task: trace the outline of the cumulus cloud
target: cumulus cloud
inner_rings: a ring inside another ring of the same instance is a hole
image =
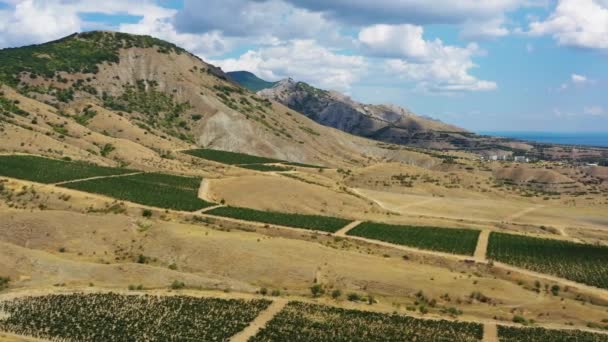
[[[86,23],[80,18],[80,14],[86,13],[125,14],[149,18],[168,17],[175,14],[175,10],[165,8],[155,5],[152,1],[146,0],[123,1],[119,0],[106,0],[102,1],[90,0],[73,1],[69,0],[5,0],[1,1],[8,5],[8,9],[0,11],[0,47],[11,47],[44,42],[60,38],[73,33],[81,31]]]
[[[585,76],[577,74],[572,74],[571,76],[571,80],[574,84],[581,85],[585,84],[590,82],[590,80]]]
[[[284,0],[296,6],[325,13],[328,17],[337,19],[351,24],[362,25],[385,24],[402,24],[406,23],[421,24],[429,24],[446,23],[450,24],[463,23],[469,20],[486,20],[499,17],[505,13],[523,6],[534,4],[534,1],[524,0],[462,0],[458,1],[448,0],[402,0],[398,1],[390,0],[378,0],[374,1],[364,0]]]
[[[311,83],[319,87],[343,91],[347,91],[354,82],[365,72],[367,65],[366,60],[360,56],[353,56],[341,55],[319,45],[314,40],[294,40],[274,46],[260,48],[256,50],[251,50],[237,58],[212,61],[213,63],[222,67],[224,71],[247,70],[253,72],[263,78],[270,80],[277,80],[291,77]]]
[[[81,26],[81,20],[74,9],[67,10],[58,4],[41,1],[25,0],[16,4],[13,10],[5,10],[0,13],[0,47],[9,47],[27,44],[44,42],[50,40],[59,38],[80,30]]]
[[[364,29],[359,33],[359,40],[365,52],[375,57],[389,58],[385,63],[388,71],[406,80],[418,82],[420,87],[427,91],[438,92],[481,91],[493,90],[497,88],[496,82],[480,80],[470,74],[470,70],[477,66],[472,62],[473,57],[484,53],[477,44],[471,43],[465,47],[461,47],[445,45],[440,39],[430,40],[423,39],[423,27],[411,25],[375,25]]]
[[[548,35],[551,36],[557,41],[559,45],[581,48],[596,49],[608,49],[608,2],[604,0],[560,0],[555,9],[547,19],[543,21],[535,21],[530,24],[529,34],[536,36]]]

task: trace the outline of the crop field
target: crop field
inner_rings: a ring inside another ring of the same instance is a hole
[[[330,341],[335,342],[360,341],[481,341],[483,334],[483,328],[481,324],[432,320],[425,320],[404,316],[344,309],[297,302],[291,302],[278,314],[255,336],[248,341],[253,342],[279,341],[304,342]]]
[[[543,273],[547,273],[574,281],[602,288],[608,288],[608,247],[576,243],[572,242],[528,237],[494,232],[490,234],[487,254],[488,258],[494,260]]]
[[[347,225],[351,221],[339,218],[322,216],[298,214],[281,213],[234,207],[220,207],[207,212],[207,214],[243,220],[300,228],[330,232],[335,232]]]
[[[185,211],[195,211],[214,205],[198,198],[198,189],[201,182],[200,178],[155,173],[153,174],[143,174],[113,178],[98,179],[66,184],[61,186],[77,190],[104,195],[115,198],[140,204],[162,208]]]
[[[408,226],[391,225],[371,222],[366,222],[354,228],[346,234],[350,235],[379,240],[386,242],[418,248],[443,252],[466,255],[473,255],[475,250],[480,232],[476,230],[430,227]]]
[[[55,295],[22,298],[0,303],[0,309],[9,316],[0,320],[0,330],[18,334],[56,340],[92,341],[226,341],[232,336],[244,329],[259,313],[268,307],[271,301],[261,300],[232,300],[178,296],[159,297],[155,296],[122,295],[109,293],[110,294],[89,294]]]
[[[239,167],[262,172],[280,172],[289,171],[293,169],[289,168],[275,165],[255,164],[252,164],[248,165],[239,165]]]
[[[197,149],[193,150],[184,151],[184,153],[197,157],[218,162],[220,163],[232,165],[249,164],[254,164],[277,163],[284,162],[280,160],[268,158],[239,153],[218,150],[208,149]]]
[[[99,166],[82,162],[75,162],[58,160],[34,156],[14,155],[10,156],[0,156],[0,176],[4,176],[48,184],[93,177],[115,175],[134,172],[132,170]]]
[[[504,342],[542,342],[555,341],[590,342],[604,342],[608,341],[608,335],[581,331],[579,330],[552,330],[540,328],[519,328],[502,326],[498,326],[498,333],[499,341]]]

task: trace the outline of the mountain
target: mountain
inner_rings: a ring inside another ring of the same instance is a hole
[[[426,117],[419,116],[403,108],[392,105],[374,105],[360,103],[341,93],[319,89],[303,82],[297,82],[291,79],[287,79],[277,83],[274,87],[257,92],[260,96],[277,101],[305,115],[323,125],[333,127],[349,133],[384,142],[425,147],[440,148],[459,148],[463,139],[467,140],[470,133],[461,128]]]
[[[43,44],[0,50],[0,142],[0,150],[41,154],[57,157],[68,157],[108,163],[122,163],[155,168],[169,167],[172,162],[163,157],[180,150],[201,147],[238,152],[315,165],[342,166],[382,159],[409,160],[412,152],[379,146],[376,142],[356,137],[321,125],[279,103],[261,97],[237,85],[220,69],[170,43],[150,37],[103,31],[74,34],[59,40]],[[111,152],[104,151],[105,146],[111,146]]]
[[[253,92],[257,92],[265,89],[274,87],[278,82],[272,82],[266,81],[258,77],[254,74],[246,71],[235,71],[233,72],[227,72],[227,75],[235,82]]]

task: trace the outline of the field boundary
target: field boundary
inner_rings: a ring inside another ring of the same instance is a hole
[[[364,222],[362,221],[353,221],[344,227],[334,233],[335,236],[344,237],[346,237],[347,233],[358,226]]]
[[[262,329],[287,305],[288,301],[284,299],[275,299],[269,307],[258,315],[245,329],[233,336],[230,340],[230,342],[247,342],[250,338],[254,336]]]
[[[497,324],[493,323],[485,323],[483,326],[483,337],[482,341],[485,342],[499,342]]]
[[[487,250],[489,241],[489,237],[491,232],[488,230],[482,230],[479,235],[477,244],[476,249],[474,253],[474,258],[479,261],[483,261],[487,260],[486,255],[487,257]]]
[[[146,173],[146,172],[141,171],[143,172],[137,172],[125,174],[121,174],[105,176],[99,176],[86,178],[82,179],[78,179],[61,182],[55,183],[50,184],[50,185],[59,186],[67,184],[82,182],[100,179],[125,177],[138,175]]]
[[[0,293],[0,301],[12,300],[24,297],[42,297],[57,294],[65,295],[80,294],[116,293],[122,295],[136,296],[149,295],[165,297],[174,296],[186,296],[195,298],[242,299],[246,300],[268,298],[248,293],[239,293],[233,292],[229,293],[205,290],[201,290],[191,293],[187,292],[183,293],[173,291],[146,291],[136,292],[119,289],[95,288],[88,287],[83,289],[50,289],[41,291],[36,289],[23,289],[14,292]],[[231,338],[230,342],[236,342],[237,336],[241,335],[252,326],[254,322],[264,322],[264,326],[282,310],[290,302],[300,302],[338,308],[343,308],[330,302],[321,304],[309,298],[296,296],[291,299],[283,298],[273,299],[271,304],[252,321],[249,326]],[[452,317],[428,316],[407,312],[400,315],[417,319],[437,321],[442,320],[453,322],[465,322],[479,324],[483,326],[484,338],[486,334],[486,326],[497,328],[501,326],[524,329],[528,327],[509,321],[498,321],[490,319],[461,319]],[[533,327],[554,330],[574,331],[578,330],[608,336],[608,331],[579,326],[562,325],[557,323],[535,323]],[[374,312],[387,315],[392,313],[388,311],[369,310],[366,306],[360,306],[350,309],[363,312]],[[10,335],[17,337],[28,338],[33,341],[46,342],[50,341],[23,335],[18,335],[0,330],[0,334]],[[275,312],[270,318],[262,317],[267,313]],[[254,331],[253,337],[263,326]]]

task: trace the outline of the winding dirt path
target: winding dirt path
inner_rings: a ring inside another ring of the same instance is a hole
[[[276,299],[276,300],[252,322],[251,322],[249,326],[239,333],[231,338],[229,342],[247,342],[251,337],[256,335],[260,330],[264,328],[269,321],[273,318],[287,305],[288,301],[284,299]]]
[[[541,209],[545,207],[544,205],[538,205],[530,207],[515,213],[505,218],[504,221],[513,221],[526,215],[534,211]]]
[[[132,173],[114,175],[104,176],[99,176],[73,180],[51,184],[57,186],[73,183],[76,183],[86,181],[101,179],[112,178],[117,178],[131,176],[142,174],[146,173],[144,172],[136,172]]]
[[[214,202],[210,195],[210,181],[207,179],[203,178],[200,185],[198,193],[198,197],[203,200],[209,202]]]

